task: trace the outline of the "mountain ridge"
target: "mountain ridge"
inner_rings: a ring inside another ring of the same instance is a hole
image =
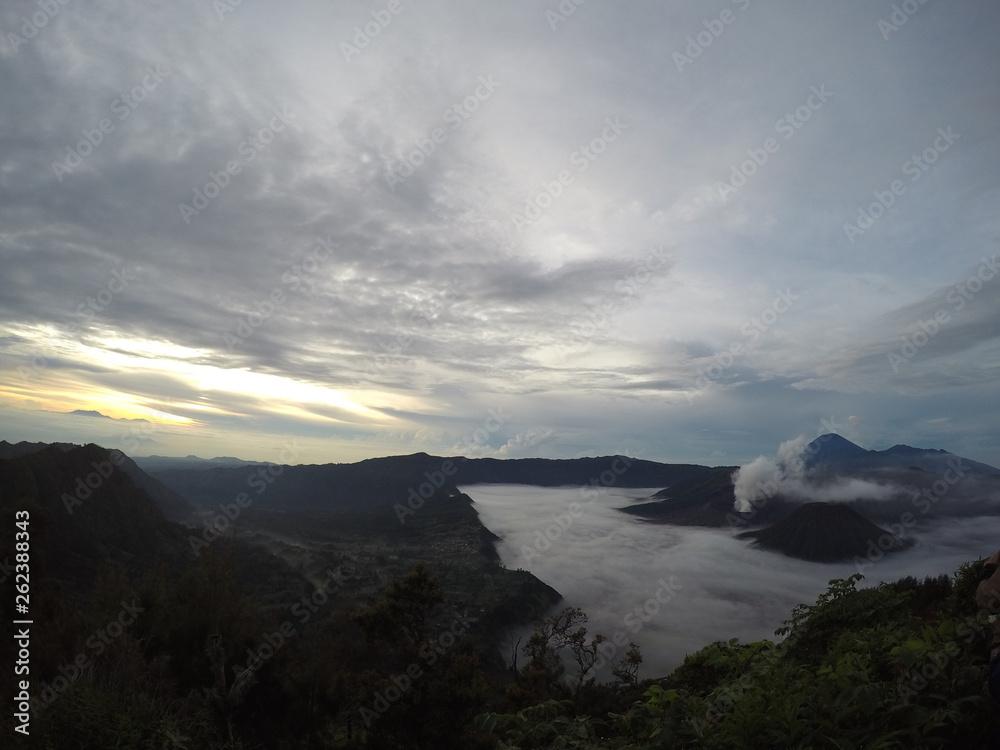
[[[54,578],[80,584],[92,580],[101,564],[108,560],[131,566],[150,565],[158,558],[177,562],[187,555],[182,528],[168,519],[159,505],[135,480],[127,458],[91,443],[66,450],[58,444],[13,458],[0,458],[0,508],[29,510],[37,533],[33,535],[33,552],[47,569]]]
[[[947,469],[948,461],[959,461],[968,468],[963,470],[970,473],[986,475],[1000,475],[1000,469],[990,465],[962,457],[940,448],[917,448],[904,444],[898,444],[883,450],[873,450],[865,449],[835,433],[828,433],[815,439],[808,444],[805,451],[807,455],[806,464],[808,468],[835,471],[854,471],[865,468],[906,468],[911,466],[939,473]]]
[[[391,493],[394,502],[379,504],[384,512],[395,512],[391,505],[452,496],[459,493],[459,487],[480,484],[521,484],[546,487],[567,486],[606,486],[648,488],[696,478],[712,471],[711,467],[688,464],[666,464],[621,456],[592,457],[575,459],[499,459],[432,456],[424,452],[409,455],[373,458],[347,464],[308,464],[280,467],[280,481],[254,480],[268,465],[279,471],[275,464],[197,469],[151,469],[150,474],[193,502],[207,506],[246,491],[249,485],[259,493],[254,507],[278,509],[287,508],[369,512],[375,509],[366,497]],[[325,488],[323,493],[315,492],[318,485]],[[267,482],[266,493],[259,481]]]
[[[899,444],[882,451],[867,450],[832,432],[810,442],[800,454],[805,471],[798,470],[793,459],[790,466],[775,465],[773,472],[785,472],[771,491],[755,498],[753,508],[745,512],[736,511],[736,468],[720,468],[692,481],[679,482],[652,495],[649,500],[621,509],[625,512],[642,518],[651,523],[746,529],[749,533],[740,536],[803,559],[831,559],[832,549],[857,550],[864,539],[882,535],[875,523],[896,524],[908,517],[924,528],[946,517],[994,516],[1000,514],[1000,473],[991,466],[960,457],[943,449],[923,449]],[[841,511],[831,510],[826,535],[804,531],[821,527],[817,508],[801,509],[829,499],[845,509],[839,519],[833,516]],[[856,486],[856,497],[843,496]]]

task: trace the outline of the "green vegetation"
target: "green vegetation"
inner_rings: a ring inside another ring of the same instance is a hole
[[[813,605],[799,605],[776,634],[786,636],[782,642],[717,642],[690,656],[670,677],[645,684],[642,698],[622,710],[580,712],[577,701],[553,697],[513,712],[481,714],[475,722],[480,732],[495,739],[500,750],[539,748],[762,748],[984,748],[1000,731],[1000,712],[983,690],[991,626],[984,615],[975,611],[972,596],[979,565],[967,563],[953,576],[918,581],[912,578],[858,590],[859,575],[832,582]]]
[[[670,675],[653,681],[636,679],[643,656],[636,645],[617,641],[610,684],[595,681],[608,641],[587,629],[587,614],[571,606],[552,614],[558,594],[526,572],[503,569],[468,497],[450,489],[435,496],[402,524],[381,495],[346,512],[255,508],[239,516],[236,528],[191,553],[187,532],[167,521],[147,496],[122,472],[110,472],[69,513],[61,497],[110,458],[100,448],[90,446],[64,453],[55,450],[0,464],[0,561],[14,559],[14,513],[29,508],[32,520],[31,736],[14,735],[12,713],[0,715],[1,735],[40,750],[131,748],[232,750],[330,748],[506,750],[544,748],[978,748],[1000,732],[997,707],[983,692],[991,626],[972,600],[980,565],[965,564],[951,577],[909,579],[858,589],[859,576],[833,581],[815,603],[795,606],[774,642],[716,642],[691,655]],[[4,627],[0,663],[15,663],[13,595],[0,598]],[[505,665],[496,646],[522,623],[536,619],[534,633],[515,644]],[[1,694],[16,695],[13,669],[0,670]]]
[[[206,539],[201,529],[186,530],[169,522],[129,476],[112,468],[110,453],[95,445],[63,451],[52,448],[0,463],[0,562],[14,560],[14,514],[28,510],[31,520],[31,736],[15,735],[13,713],[0,714],[0,734],[30,748],[172,748],[470,747],[464,736],[506,674],[495,645],[501,633],[547,611],[560,595],[526,572],[503,569],[468,497],[452,491],[435,496],[403,525],[391,510],[391,496],[371,493],[370,510],[280,511],[252,508],[192,553],[191,538]],[[13,576],[7,572],[0,611],[5,623],[0,663],[15,663]],[[0,694],[18,694],[14,670],[0,670]],[[207,522],[220,521],[222,509],[203,511]],[[92,474],[89,490],[79,483]],[[74,499],[70,513],[63,496]]]
[[[797,606],[779,632],[783,642],[717,642],[692,655],[670,676],[657,680],[636,681],[641,655],[634,644],[613,668],[614,683],[596,683],[592,676],[604,638],[587,632],[585,613],[571,607],[544,618],[519,650],[521,664],[498,670],[473,619],[447,605],[437,576],[423,563],[391,582],[368,606],[339,600],[308,615],[265,605],[241,583],[241,569],[258,554],[235,541],[219,540],[202,552],[197,564],[171,585],[161,567],[132,580],[119,565],[101,569],[86,611],[72,611],[56,587],[39,591],[39,611],[68,615],[63,625],[38,643],[34,668],[47,688],[25,747],[46,748],[493,748],[500,750],[539,748],[909,748],[978,747],[1000,727],[995,706],[983,693],[989,624],[973,607],[972,596],[978,565],[964,565],[953,578],[911,579],[859,589],[857,576],[835,581],[814,604]],[[122,602],[141,608],[121,632],[96,649],[93,636],[121,616]],[[79,674],[67,667],[78,652],[88,657]]]

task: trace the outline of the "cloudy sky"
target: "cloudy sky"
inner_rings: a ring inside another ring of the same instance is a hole
[[[9,0],[0,20],[0,439],[99,441],[141,455],[233,455],[270,461],[293,439],[309,464],[411,452],[558,457],[620,453],[667,461],[740,464],[794,436],[835,430],[871,449],[905,441],[1000,464],[996,411],[1000,357],[1000,43],[996,2],[770,2],[766,0],[468,3],[401,0],[101,2]]]

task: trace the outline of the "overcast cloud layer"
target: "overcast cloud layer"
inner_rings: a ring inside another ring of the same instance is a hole
[[[561,4],[552,2],[447,3],[431,0],[172,3],[9,0],[0,17],[0,438],[93,441],[143,454],[227,454],[272,461],[293,437],[310,464],[416,451],[552,457],[621,453],[662,460],[739,465],[791,436],[836,430],[870,449],[906,441],[1000,464],[996,414],[1000,332],[1000,66],[1000,7],[994,2],[770,2],[759,0]],[[506,417],[484,440],[490,410]],[[91,409],[114,419],[67,414]]]

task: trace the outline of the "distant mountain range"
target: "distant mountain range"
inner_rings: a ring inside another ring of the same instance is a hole
[[[201,469],[235,467],[264,464],[266,462],[250,461],[232,457],[217,457],[209,459],[204,459],[194,455],[189,455],[185,457],[171,457],[153,455],[144,457],[133,457],[133,461],[146,472],[161,471],[171,469],[189,469],[196,470]]]
[[[114,421],[129,422],[148,422],[148,420],[141,418],[118,418],[110,417],[96,410],[78,410],[80,409],[65,413],[70,415],[106,419]]]
[[[181,521],[218,514],[219,509],[239,503],[242,523],[263,514],[281,513],[324,518],[343,527],[415,539],[437,524],[470,523],[482,528],[471,501],[460,488],[480,484],[520,484],[546,487],[581,486],[632,488],[664,487],[646,501],[623,508],[624,512],[656,523],[738,528],[753,532],[756,543],[809,559],[826,559],[836,551],[856,548],[859,541],[884,533],[876,524],[897,521],[903,513],[911,512],[922,522],[948,515],[974,516],[1000,513],[1000,470],[944,451],[898,445],[883,451],[866,450],[839,435],[825,434],[810,443],[803,454],[806,470],[794,488],[777,492],[751,514],[735,511],[734,466],[712,467],[693,464],[667,464],[619,456],[566,459],[498,459],[431,456],[425,453],[370,459],[350,464],[281,466],[226,457],[211,459],[150,456],[135,461],[115,451],[117,464],[134,487],[170,520]],[[78,464],[83,448],[68,444],[0,443],[0,469],[14,473],[0,495],[45,480],[26,477],[78,470],[84,477],[94,471]],[[872,500],[861,496],[836,505],[805,507],[848,479],[890,487],[890,499]]]
[[[368,600],[380,594],[389,580],[404,575],[417,561],[426,562],[441,579],[448,604],[455,610],[476,612],[483,642],[497,638],[503,628],[520,626],[543,614],[562,597],[527,571],[502,569],[494,544],[497,539],[481,522],[471,499],[446,480],[445,465],[426,457],[396,457],[345,465],[295,466],[244,463],[237,467],[165,470],[166,483],[146,472],[122,452],[91,445],[0,442],[0,515],[10,518],[15,510],[29,510],[32,530],[32,582],[51,579],[79,599],[91,598],[99,571],[110,562],[138,574],[162,563],[176,575],[193,566],[202,550],[224,536],[233,543],[248,572],[255,565],[258,572],[246,583],[265,600],[295,601],[293,593],[303,580],[321,579],[331,568],[343,571],[342,593],[345,599]]]
[[[905,505],[912,506],[914,497],[924,497],[931,505],[928,514],[976,515],[1000,509],[1000,495],[1000,469],[937,449],[922,449],[899,445],[881,451],[867,450],[836,434],[826,434],[810,442],[803,453],[807,479],[820,496],[824,486],[841,479],[856,478],[898,487],[901,495],[894,501],[867,501],[859,496],[854,506],[886,520],[897,518]],[[625,508],[625,512],[656,522],[680,525],[725,526],[732,522],[736,497],[732,477],[739,467],[716,467],[688,481],[678,482],[653,495],[648,501]],[[754,516],[754,523],[778,521],[807,499],[777,492]],[[934,483],[944,481],[946,490],[941,493],[942,485]]]
[[[697,477],[671,485],[653,495],[648,501],[626,507],[624,511],[656,523],[749,529],[744,538],[753,539],[761,546],[808,560],[829,560],[856,554],[849,551],[866,547],[869,540],[887,533],[876,524],[897,524],[909,513],[916,523],[932,523],[941,517],[1000,515],[1000,469],[938,449],[921,449],[899,444],[883,451],[867,450],[838,435],[826,433],[808,444],[802,454],[805,470],[761,502],[752,512],[740,513],[735,508],[734,475],[738,467],[716,467]],[[857,497],[824,504],[824,496],[842,495],[844,487],[859,487]],[[876,500],[864,494],[864,488],[876,486],[887,496]],[[893,544],[890,551],[906,547]]]
[[[881,451],[867,450],[836,434],[826,434],[811,442],[808,447],[806,464],[810,469],[841,473],[854,473],[867,470],[877,470],[917,468],[929,472],[942,474],[948,470],[955,461],[960,461],[963,471],[968,474],[988,476],[1000,476],[1000,469],[986,464],[959,457],[942,449],[923,449],[900,444]]]
[[[806,470],[802,480],[809,488],[808,496],[778,492],[752,514],[735,511],[734,466],[714,467],[689,464],[672,465],[617,456],[560,460],[439,457],[424,453],[366,460],[353,464],[289,467],[275,486],[254,503],[260,508],[346,512],[406,513],[407,503],[437,503],[460,494],[459,488],[483,483],[543,486],[570,486],[665,487],[645,502],[625,507],[624,512],[658,523],[746,529],[758,545],[810,560],[840,559],[886,533],[876,524],[897,522],[906,511],[927,520],[943,515],[979,515],[1000,512],[1000,470],[939,450],[898,446],[882,451],[868,451],[838,435],[828,434],[811,441],[803,454]],[[239,493],[254,476],[246,467],[153,470],[154,475],[177,492],[201,504]],[[861,496],[832,507],[821,504],[801,510],[809,501],[823,498],[824,493],[850,479],[891,487],[890,499],[871,500]],[[371,502],[372,497],[397,497],[392,507]]]
[[[572,459],[508,459],[445,457],[417,454],[369,459],[350,464],[301,465],[283,468],[280,482],[270,482],[254,503],[255,507],[279,510],[314,510],[395,513],[394,503],[420,502],[459,494],[459,487],[481,484],[521,484],[547,487],[584,485],[648,488],[691,480],[712,471],[709,467],[684,464],[671,465],[619,456]],[[260,475],[264,465],[204,468],[158,468],[143,460],[149,472],[169,487],[198,504],[211,506],[240,492],[262,489]],[[394,497],[388,507],[372,498]]]

